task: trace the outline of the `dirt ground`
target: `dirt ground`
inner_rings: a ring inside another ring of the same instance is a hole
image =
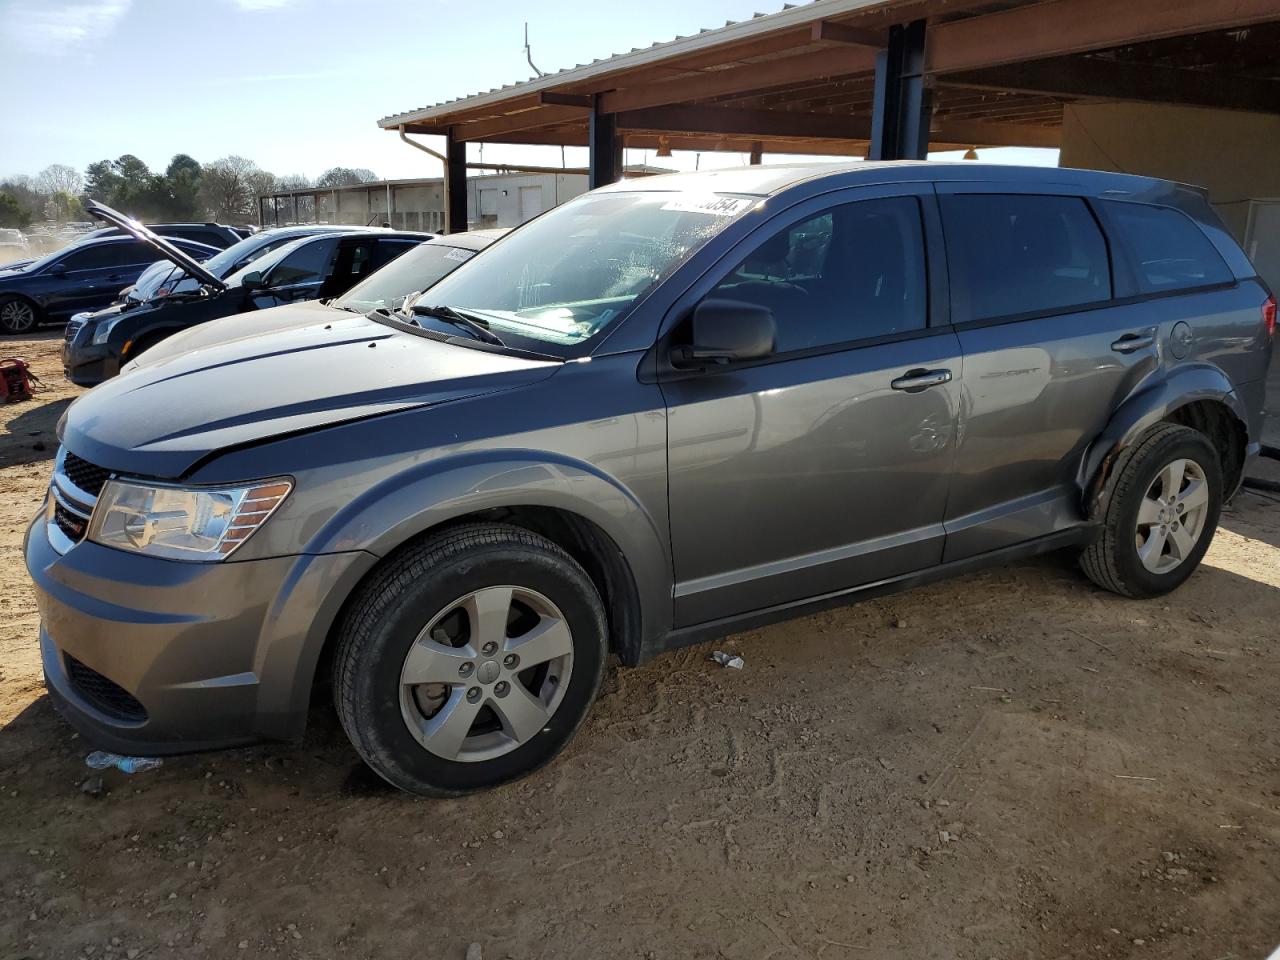
[[[0,411],[0,958],[138,957],[459,958],[475,942],[485,958],[975,958],[1263,958],[1280,939],[1280,498],[1243,492],[1229,509],[1204,566],[1179,592],[1159,602],[1130,602],[1094,589],[1059,555],[732,637],[617,674],[569,751],[540,775],[467,801],[416,801],[392,792],[361,767],[324,702],[317,705],[305,742],[169,760],[161,770],[129,777],[111,770],[100,795],[85,793],[87,745],[57,718],[43,690],[37,651],[37,617],[20,554],[22,533],[45,488],[55,447],[54,423],[75,393],[59,376],[56,332],[0,349],[30,358],[48,388],[38,401]],[[707,658],[714,647],[743,655],[745,670],[723,669]]]

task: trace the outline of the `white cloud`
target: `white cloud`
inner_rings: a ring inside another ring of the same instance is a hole
[[[56,0],[17,0],[0,17],[0,34],[17,45],[36,53],[59,53],[104,39],[131,7],[132,0],[99,0],[95,2],[61,3]]]
[[[256,12],[279,9],[287,6],[294,2],[294,0],[234,0],[237,6],[242,10],[250,12]]]

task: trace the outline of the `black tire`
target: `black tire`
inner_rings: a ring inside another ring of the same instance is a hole
[[[333,693],[339,719],[352,744],[369,767],[394,786],[411,793],[431,797],[453,796],[492,787],[527,775],[549,762],[570,741],[600,690],[608,651],[608,630],[603,606],[590,578],[576,561],[551,541],[517,526],[487,523],[462,525],[415,543],[390,558],[361,589],[343,617],[335,656]],[[456,601],[474,590],[507,584],[538,592],[557,606],[572,634],[572,670],[558,706],[540,732],[502,756],[474,761],[447,760],[428,751],[410,731],[401,711],[401,672],[407,653],[424,627]]]
[[[1195,429],[1173,424],[1162,424],[1154,427],[1124,452],[1117,461],[1111,480],[1112,491],[1102,521],[1100,535],[1080,555],[1080,564],[1085,574],[1096,584],[1118,594],[1132,598],[1149,598],[1165,594],[1177,588],[1193,573],[1211,544],[1220,515],[1223,491],[1222,471],[1218,453],[1207,437]],[[1192,460],[1201,470],[1208,487],[1208,500],[1202,530],[1191,552],[1173,569],[1160,573],[1147,569],[1140,558],[1136,538],[1139,508],[1148,490],[1165,467],[1179,459]]]
[[[17,336],[33,333],[43,320],[39,307],[26,298],[14,295],[0,296],[0,333]]]

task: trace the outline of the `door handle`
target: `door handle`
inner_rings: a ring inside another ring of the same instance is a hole
[[[1155,342],[1155,334],[1153,330],[1140,333],[1128,333],[1113,342],[1111,348],[1114,352],[1126,354],[1135,352],[1152,347]]]
[[[945,369],[914,369],[893,380],[890,385],[892,389],[901,391],[916,392],[932,387],[949,383],[952,379],[952,371]]]

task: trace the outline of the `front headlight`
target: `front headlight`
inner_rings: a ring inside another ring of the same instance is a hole
[[[243,486],[215,488],[187,488],[146,484],[132,481],[111,480],[104,486],[91,520],[87,538],[102,545],[159,557],[198,561],[217,561],[228,556],[267,520],[293,489],[291,480],[277,479]]]
[[[117,316],[106,320],[98,322],[93,332],[92,343],[95,346],[104,344],[107,340],[112,330],[123,318],[122,316]]]

